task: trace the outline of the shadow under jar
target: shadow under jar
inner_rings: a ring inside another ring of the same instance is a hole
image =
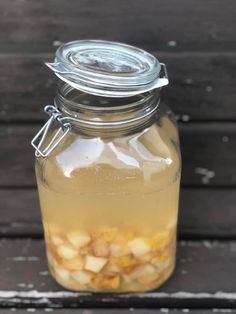
[[[160,102],[160,88],[168,83],[167,73],[162,76],[163,66],[155,57],[140,49],[118,43],[102,41],[87,40],[68,43],[58,48],[54,63],[48,64],[59,78],[57,93],[54,106],[47,106],[45,110],[51,117],[32,143],[36,150],[36,174],[50,271],[58,283],[64,287],[76,291],[121,292],[144,291],[155,289],[168,279],[173,271],[175,263],[176,235],[181,161],[179,147],[178,131],[171,111]]]

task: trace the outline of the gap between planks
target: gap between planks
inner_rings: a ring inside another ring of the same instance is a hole
[[[142,42],[133,42],[129,41],[129,44],[136,46],[149,51],[158,51],[158,53],[226,53],[234,53],[236,49],[236,43],[228,41],[229,42],[211,42],[213,43],[205,42],[199,44],[195,42],[183,43],[180,45],[171,45],[171,42],[163,43],[159,45],[151,44],[145,44]],[[12,43],[4,42],[0,43],[0,54],[20,54],[34,54],[55,53],[56,49],[64,42],[54,41],[53,42],[43,43]]]

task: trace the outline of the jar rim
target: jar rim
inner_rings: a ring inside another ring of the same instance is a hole
[[[62,45],[57,49],[54,63],[46,63],[60,79],[76,89],[92,94],[107,97],[127,97],[143,93],[163,86],[168,84],[168,79],[164,63],[160,63],[156,57],[142,49],[122,43],[100,40],[79,40],[77,41],[69,42]],[[164,67],[165,76],[161,78],[162,67]]]
[[[54,101],[57,106],[59,102],[66,106],[64,107],[68,106],[75,109],[76,111],[79,108],[87,111],[91,111],[96,112],[94,111],[103,112],[117,112],[131,109],[135,107],[136,108],[143,105],[155,97],[156,97],[157,92],[153,93],[153,91],[149,91],[145,93],[137,95],[133,95],[140,98],[132,99],[132,97],[127,98],[127,103],[118,105],[113,103],[112,105],[99,106],[97,102],[96,105],[90,105],[83,103],[83,101],[78,102],[73,100],[68,97],[69,93],[74,90],[69,84],[65,83],[60,86],[59,85],[57,89],[57,93],[56,97]],[[84,95],[83,91],[80,95]],[[122,103],[124,100],[124,98],[122,98]],[[97,99],[98,102],[101,99]]]
[[[153,114],[159,106],[160,99],[158,90],[152,91],[131,97],[127,97],[127,103],[119,105],[114,104],[114,98],[106,98],[108,101],[108,105],[103,106],[99,106],[99,103],[103,98],[95,96],[94,100],[97,105],[87,105],[83,103],[83,96],[85,96],[85,100],[90,99],[91,95],[81,92],[76,91],[76,96],[81,95],[82,99],[77,98],[76,102],[69,94],[75,90],[69,85],[65,83],[63,84],[59,84],[56,96],[54,100],[55,107],[58,108],[63,115],[63,120],[68,120],[81,123],[81,124],[93,126],[108,127],[126,125],[143,119]],[[101,121],[97,120],[98,115],[105,115],[109,114],[112,116],[115,114],[121,114],[127,116],[120,120]],[[83,116],[91,113],[94,115],[95,120],[90,118],[83,118]],[[120,99],[121,103],[124,102],[124,98]]]

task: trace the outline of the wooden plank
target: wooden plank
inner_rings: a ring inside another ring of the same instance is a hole
[[[38,202],[38,198],[36,189],[0,189],[0,209],[1,213],[0,230],[0,236],[37,236],[42,236],[42,227],[41,222],[40,211]]]
[[[236,110],[235,103],[236,93],[235,84],[236,62],[235,53],[168,53],[154,52],[159,59],[167,64],[170,78],[170,85],[166,88],[164,88],[162,98],[165,103],[171,107],[181,120],[236,120]],[[43,113],[43,107],[45,104],[52,103],[55,92],[55,82],[53,73],[42,63],[53,60],[53,54],[43,53],[45,54],[0,54],[0,65],[2,74],[0,78],[0,121],[41,121],[46,117]]]
[[[170,81],[170,85],[163,89],[163,93],[162,100],[178,115],[180,120],[184,121],[195,120],[236,120],[236,112],[234,102],[236,95],[235,83],[236,61],[232,54],[202,53],[194,53],[188,54],[186,53],[170,54],[165,53],[160,55],[160,59],[167,64]],[[157,52],[157,57],[159,56]]]
[[[0,303],[2,307],[11,306],[46,307],[89,307],[93,308],[104,307],[134,307],[145,308],[151,307],[160,308],[165,307],[174,308],[178,307],[183,308],[189,308],[234,307],[236,303],[236,296],[235,291],[236,287],[235,276],[236,250],[236,241],[221,242],[215,241],[211,242],[207,241],[180,241],[178,248],[178,259],[176,271],[169,281],[157,291],[144,293],[124,294],[102,294],[78,293],[66,291],[55,283],[47,271],[44,249],[44,242],[41,240],[23,239],[10,240],[2,239],[0,242],[1,246],[0,271]]]
[[[230,189],[210,189],[206,188],[194,189],[183,188],[181,191],[179,224],[179,233],[181,238],[236,238],[235,212],[236,196],[236,191],[234,188]]]
[[[52,103],[55,90],[54,80],[53,76],[43,63],[43,61],[52,59],[52,55],[44,54],[41,58],[37,55],[31,55],[19,56],[14,54],[12,55],[0,55],[0,65],[2,69],[2,74],[0,80],[0,121],[36,121],[41,120],[45,117],[43,113],[43,107],[45,104]]]
[[[204,189],[196,188],[192,189],[184,188],[181,191],[179,226],[179,238],[184,239],[205,239],[210,238],[219,239],[232,238],[236,239],[235,211],[236,197],[235,189]],[[42,237],[42,230],[40,212],[38,201],[37,192],[35,189],[0,189],[0,209],[1,213],[0,230],[0,236],[11,237]]]
[[[236,140],[236,127],[235,123],[188,123],[180,125],[180,130],[183,161],[183,170],[182,183],[185,185],[197,186],[201,185],[212,186],[236,186],[236,160],[235,156]],[[0,154],[0,163],[2,166],[0,169],[0,186],[10,187],[15,186],[21,187],[26,186],[35,186],[35,181],[33,163],[34,155],[33,148],[30,147],[30,141],[39,129],[39,126],[34,125],[20,126],[9,125],[0,127],[0,146],[4,154]]]
[[[236,180],[236,162],[235,155],[236,141],[235,137],[236,125],[235,123],[204,123],[200,124],[188,123],[190,124],[180,125],[180,136],[183,160],[183,176],[182,182],[186,185],[210,185],[215,186],[219,185],[230,186],[235,186]]]
[[[51,43],[58,40],[63,41],[74,40],[78,38],[102,38],[142,44],[148,43],[156,46],[163,45],[180,45],[196,43],[209,45],[209,43],[222,42],[226,44],[235,40],[236,23],[235,16],[235,0],[229,0],[225,2],[217,0],[204,1],[184,0],[177,1],[171,0],[164,2],[160,0],[149,0],[148,4],[143,0],[128,1],[124,0],[102,0],[98,2],[91,0],[70,1],[69,6],[67,0],[52,0],[45,5],[45,1],[24,1],[12,0],[11,5],[6,1],[2,1],[0,13],[0,42],[5,43]]]

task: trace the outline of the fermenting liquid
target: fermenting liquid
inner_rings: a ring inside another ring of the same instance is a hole
[[[47,253],[50,270],[57,281],[63,286],[72,290],[81,291],[113,291],[117,292],[150,290],[156,288],[167,279],[174,269],[175,257],[175,242],[178,207],[180,171],[180,159],[178,149],[178,136],[174,126],[168,118],[162,118],[162,126],[153,125],[137,134],[113,139],[97,137],[81,137],[75,133],[70,133],[61,146],[57,148],[47,159],[38,159],[36,163],[36,172],[47,247]]]

